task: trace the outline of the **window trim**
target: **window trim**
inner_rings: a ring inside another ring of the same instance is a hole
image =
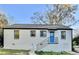
[[[35,30],[31,30],[30,33],[30,37],[36,37],[36,31]],[[34,31],[34,36],[32,36],[32,32]]]
[[[41,30],[40,33],[40,37],[41,37],[47,37],[47,31],[43,30]],[[41,32],[46,32],[46,34],[42,36],[41,36]]]
[[[61,31],[61,38],[62,40],[66,40],[66,31]],[[62,32],[65,32],[65,37],[63,39],[62,35]]]
[[[19,40],[20,36],[19,30],[18,29],[14,29],[14,40]],[[16,31],[17,33],[18,31],[18,37],[15,35],[17,35]]]

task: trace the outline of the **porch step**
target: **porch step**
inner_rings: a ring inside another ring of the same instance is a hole
[[[39,50],[45,47],[49,44],[49,36],[48,38],[44,40],[36,45],[37,49],[38,50]]]
[[[49,45],[50,42],[49,41],[50,37],[46,38],[48,39],[45,39],[41,42],[36,45],[38,51],[39,50],[40,50],[48,45]],[[55,37],[54,39],[54,43],[57,44],[58,42],[58,37]]]

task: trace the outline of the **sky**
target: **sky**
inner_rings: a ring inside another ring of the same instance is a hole
[[[10,22],[20,24],[31,24],[32,22],[31,16],[32,17],[34,12],[44,12],[46,9],[46,4],[0,4],[0,11],[3,12],[9,16],[10,17],[8,17]],[[77,20],[78,18],[79,20],[79,6],[76,12],[76,16],[75,14]],[[79,21],[77,24],[72,27],[74,28],[78,28],[79,26]]]
[[[18,23],[22,24],[20,23],[25,24],[23,23],[27,24],[32,23],[32,21],[31,17],[32,17],[34,12],[44,12],[45,8],[46,10],[46,5],[44,4],[39,4],[41,5],[37,4],[0,4],[0,10],[5,13],[9,16],[10,21],[17,23]]]

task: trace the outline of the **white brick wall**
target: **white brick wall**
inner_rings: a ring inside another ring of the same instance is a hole
[[[14,29],[4,29],[4,48],[7,49],[22,49],[27,50],[32,49],[36,50],[36,44],[37,44],[43,40],[49,37],[50,35],[49,31],[47,30],[46,29],[47,33],[47,37],[40,37],[40,30],[36,30],[36,36],[35,37],[31,37],[30,35],[30,31],[32,30],[27,29],[29,30],[25,29],[21,29],[19,30],[20,34],[20,36],[19,40],[14,40]],[[71,30],[66,30],[67,35],[67,39],[66,40],[62,40],[61,37],[61,31],[63,30],[57,30],[59,31],[55,31],[55,37],[58,37],[58,42],[60,43],[56,44],[50,44],[45,47],[42,49],[40,50],[49,51],[71,51]],[[13,45],[14,44],[16,45]]]

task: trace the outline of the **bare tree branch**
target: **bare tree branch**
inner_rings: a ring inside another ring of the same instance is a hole
[[[62,25],[67,25],[68,26],[68,24],[71,25],[71,23],[73,23],[74,21],[76,21],[75,16],[74,15],[77,9],[77,5],[71,5],[71,4],[54,4],[54,5],[50,5],[51,6],[47,5],[48,10],[47,11],[45,11],[45,13],[43,14],[39,12],[34,13],[34,15],[32,19],[36,21],[34,23],[40,23],[40,24],[62,24]],[[47,23],[48,21],[49,23]],[[46,19],[48,19],[46,20]],[[47,20],[49,20],[47,21]]]

